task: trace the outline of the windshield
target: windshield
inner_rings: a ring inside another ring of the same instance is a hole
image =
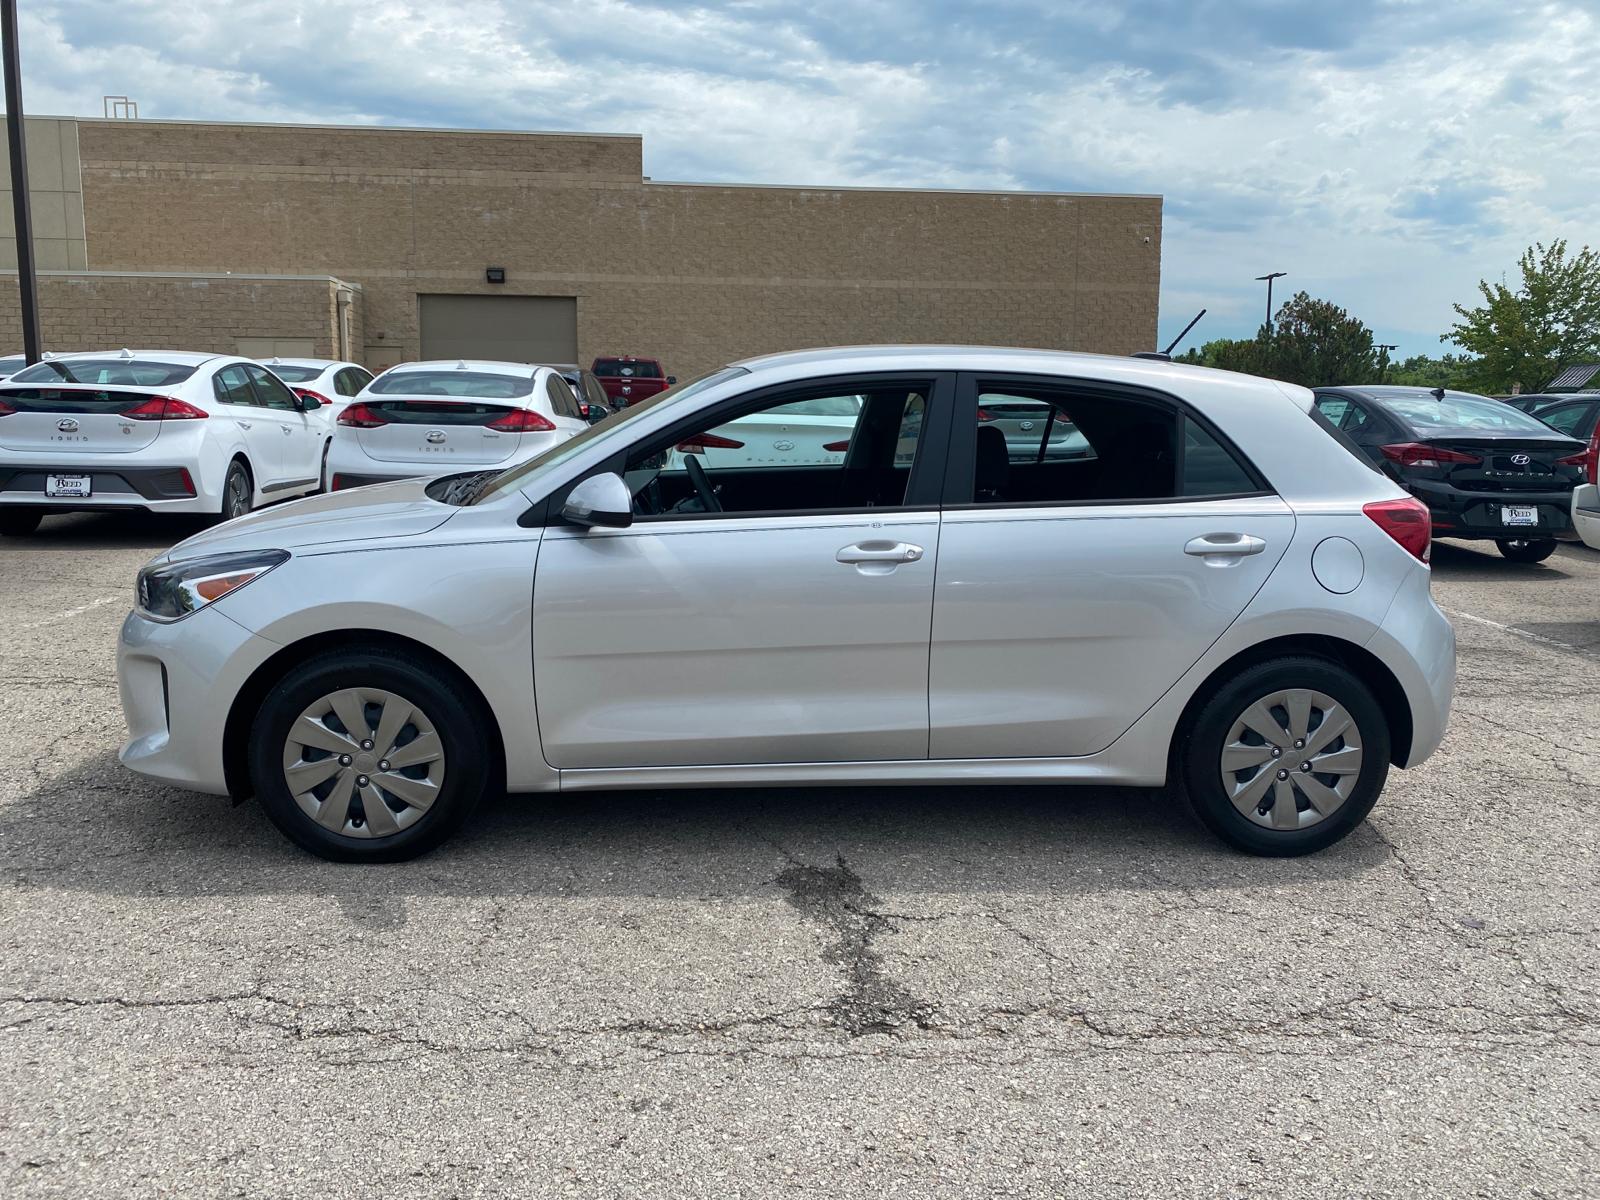
[[[269,365],[269,369],[282,380],[288,383],[301,383],[315,378],[320,375],[324,368],[317,366],[308,366],[280,364],[278,365]]]
[[[1441,401],[1430,396],[1385,397],[1386,402],[1391,409],[1409,422],[1421,433],[1430,434],[1472,433],[1548,435],[1551,431],[1543,422],[1509,405],[1488,398],[1449,394]]]
[[[594,363],[593,371],[597,376],[608,377],[626,377],[646,379],[656,379],[661,377],[661,371],[658,363],[651,361],[612,359],[599,359]]]
[[[89,359],[70,359],[56,358],[39,362],[16,373],[10,380],[17,383],[73,383],[151,387],[180,383],[190,378],[197,369],[195,365],[146,360],[93,358]]]
[[[25,356],[20,355],[0,358],[0,373],[7,373],[17,371],[25,365]]]
[[[680,387],[653,395],[627,408],[613,412],[609,416],[542,454],[508,469],[490,480],[472,503],[479,503],[521,487],[534,476],[569,460],[598,440],[610,438],[639,415],[661,404],[675,404],[728,380],[749,373],[745,368],[727,366],[706,374]]]
[[[484,399],[507,399],[531,395],[533,391],[533,375],[525,377],[459,369],[390,371],[374,379],[367,387],[367,393],[381,395],[464,397]]]

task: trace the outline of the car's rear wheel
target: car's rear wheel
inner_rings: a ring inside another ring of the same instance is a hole
[[[1497,546],[1501,554],[1509,560],[1521,563],[1535,563],[1545,560],[1555,552],[1558,544],[1555,539],[1497,539]]]
[[[250,474],[244,464],[237,459],[230,463],[225,480],[219,515],[222,522],[246,515],[251,511],[253,490]]]
[[[1390,756],[1388,724],[1378,702],[1360,678],[1334,663],[1318,658],[1300,657],[1270,661],[1248,668],[1224,684],[1204,703],[1189,726],[1176,758],[1182,784],[1202,822],[1238,849],[1261,855],[1286,856],[1315,852],[1340,840],[1368,816],[1385,782]]]
[[[249,755],[250,777],[271,821],[292,840],[312,853],[337,861],[399,861],[420,855],[440,844],[465,821],[488,787],[493,740],[482,703],[449,675],[390,648],[332,651],[295,668],[269,692],[252,727]]]
[[[318,492],[323,493],[327,492],[329,488],[328,462],[331,450],[331,439],[325,443],[321,458]]]
[[[33,533],[40,525],[43,514],[33,510],[12,508],[0,511],[0,536],[23,536]]]

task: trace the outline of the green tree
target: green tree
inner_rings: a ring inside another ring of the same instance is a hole
[[[1259,375],[1308,386],[1367,383],[1377,380],[1377,362],[1372,332],[1364,323],[1330,301],[1315,299],[1302,291],[1285,301],[1277,312],[1273,328],[1263,326],[1252,339],[1216,339],[1179,357],[1178,361]]]
[[[1402,360],[1391,360],[1383,374],[1383,382],[1432,388],[1439,387],[1457,390],[1470,390],[1476,386],[1475,379],[1478,366],[1476,359],[1446,353],[1441,359],[1418,354]]]
[[[1520,285],[1514,290],[1505,283],[1479,282],[1484,303],[1476,307],[1453,306],[1460,318],[1442,338],[1477,356],[1471,380],[1478,390],[1505,393],[1519,383],[1524,391],[1540,390],[1565,368],[1579,362],[1600,360],[1600,254],[1586,246],[1569,259],[1566,240],[1557,240],[1548,246],[1538,242],[1519,257]]]

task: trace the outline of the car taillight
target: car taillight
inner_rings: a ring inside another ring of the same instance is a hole
[[[977,421],[980,423],[987,423],[993,421],[995,417],[986,410],[980,407],[977,411]]]
[[[542,432],[555,430],[556,426],[547,418],[535,411],[518,409],[485,424],[487,428],[502,432]]]
[[[1596,429],[1591,436],[1589,444],[1585,450],[1556,460],[1557,465],[1568,465],[1584,467],[1586,482],[1593,484],[1600,483],[1600,424]],[[0,415],[3,415],[4,404],[0,401]]]
[[[337,424],[357,428],[376,428],[390,423],[387,418],[364,403],[356,403],[346,407],[337,419]]]
[[[331,404],[330,400],[320,393],[312,389],[306,388],[296,387],[292,389],[301,399],[309,399],[316,400],[321,406],[327,406]]]
[[[720,435],[701,433],[677,444],[676,449],[681,453],[701,453],[709,449],[742,449],[746,443]]]
[[[827,452],[834,453],[848,452],[850,441],[846,439],[823,444],[822,449]]]
[[[1408,467],[1437,467],[1447,464],[1479,464],[1483,461],[1481,457],[1467,453],[1419,443],[1400,443],[1382,446],[1381,451],[1386,458]]]
[[[208,413],[185,401],[172,397],[155,397],[117,415],[127,419],[154,421],[202,419],[209,417]]]
[[[13,414],[18,410],[12,405],[0,399],[0,417]]]
[[[1429,562],[1432,534],[1432,522],[1429,510],[1423,502],[1413,497],[1373,502],[1363,505],[1363,512],[1401,546],[1424,564]]]

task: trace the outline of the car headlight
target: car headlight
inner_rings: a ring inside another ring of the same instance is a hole
[[[169,622],[178,620],[236,590],[289,559],[290,553],[282,550],[260,550],[205,556],[172,563],[154,564],[139,571],[136,588],[136,606],[139,612],[156,621]]]

